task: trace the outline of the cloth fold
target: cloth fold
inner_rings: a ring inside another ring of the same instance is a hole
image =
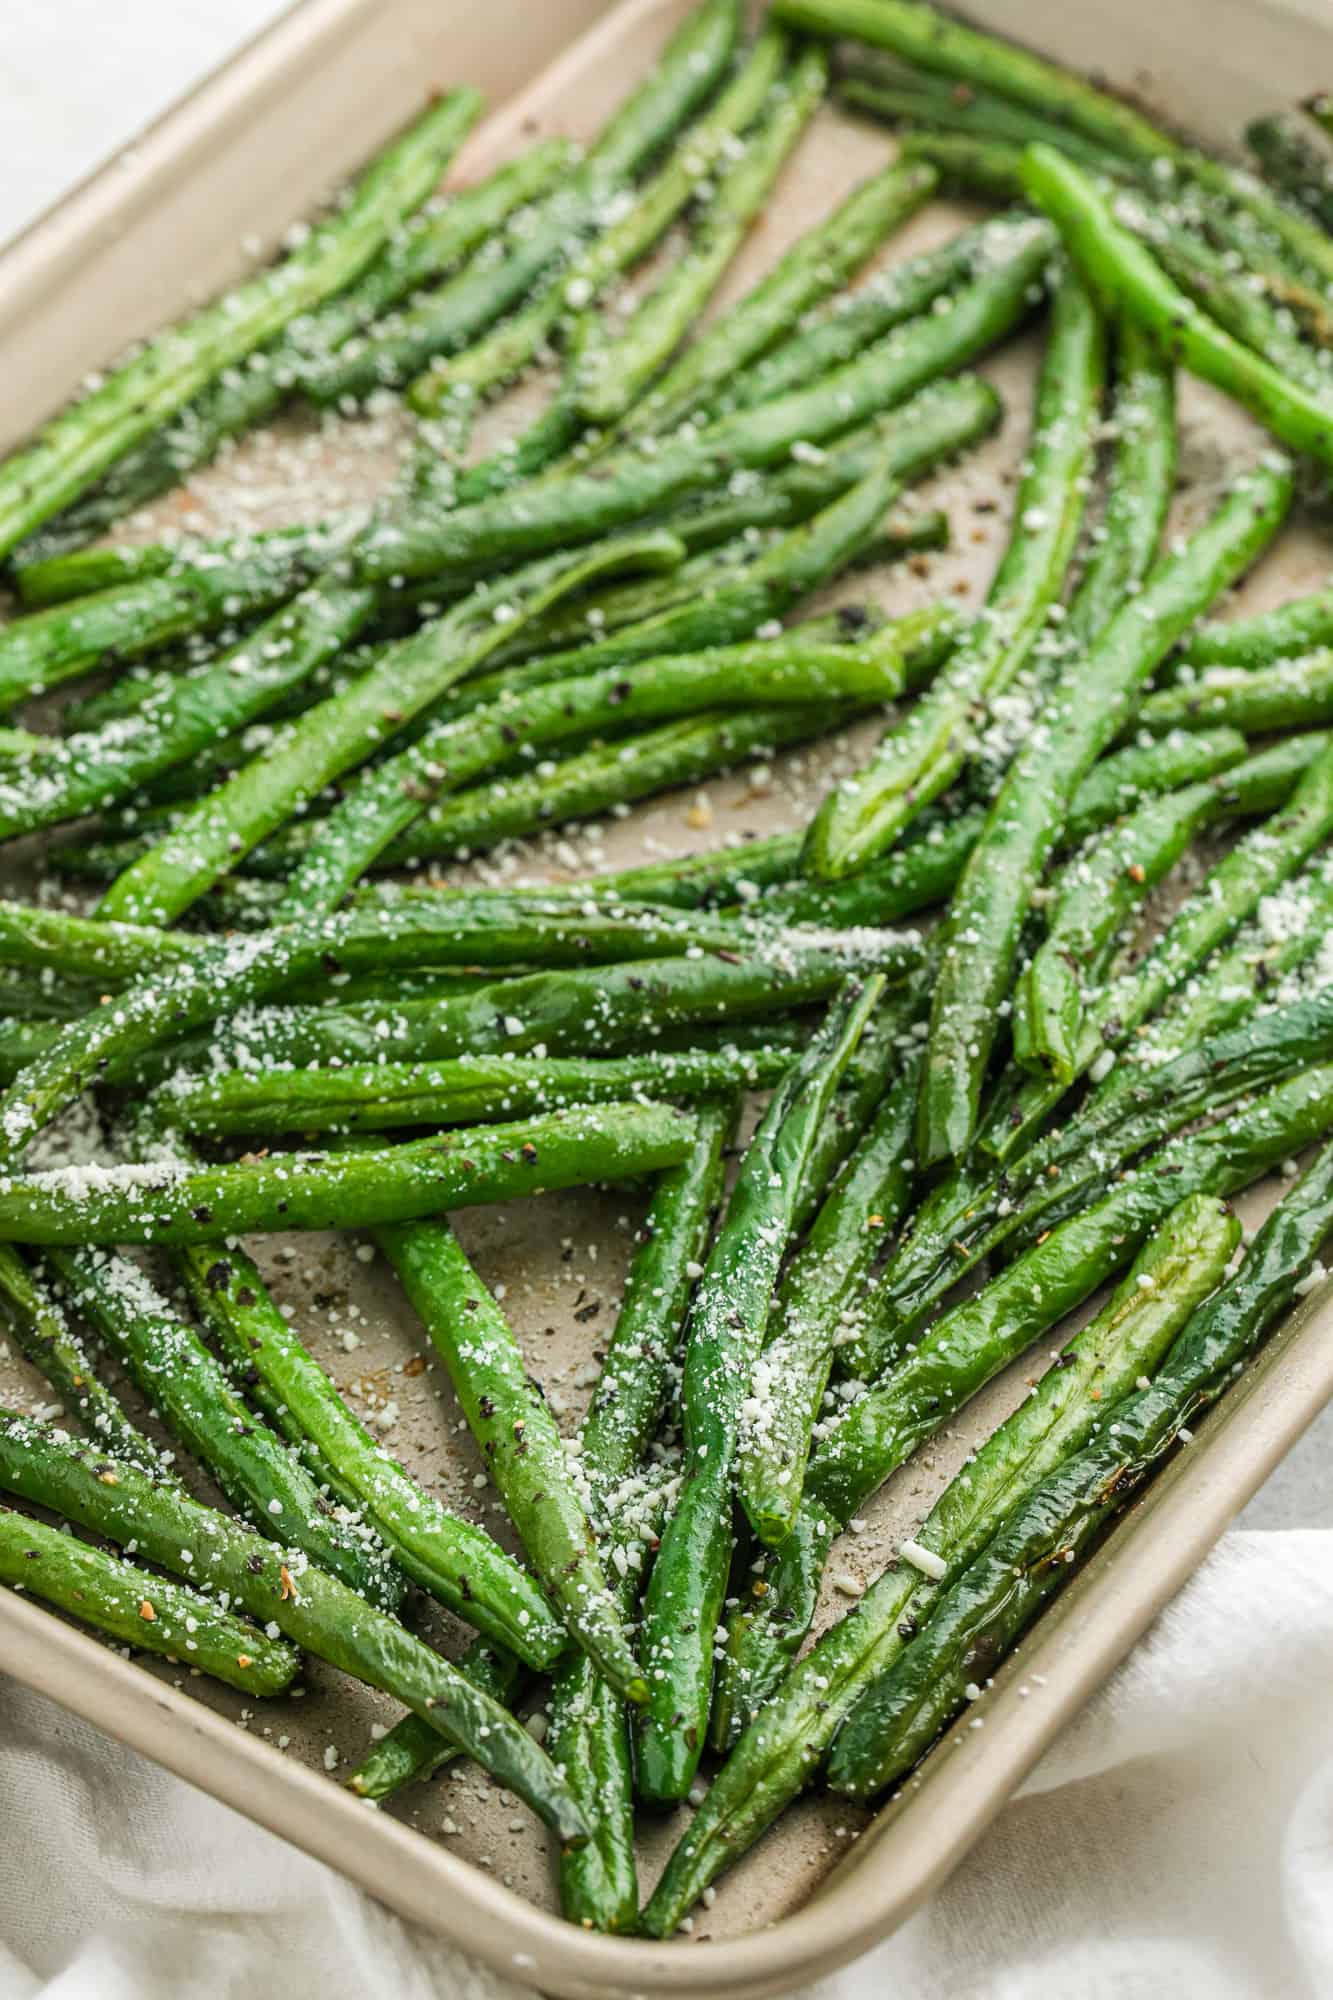
[[[1315,2000],[1333,1985],[1333,1529],[1245,1530],[1229,1535],[1104,1689],[1061,1738],[954,1878],[903,1930],[858,1964],[812,1990],[815,2000],[1131,2000]],[[32,1693],[0,1680],[0,1996],[17,2000],[409,2000],[519,2000],[519,1992],[390,1914],[330,1871]]]

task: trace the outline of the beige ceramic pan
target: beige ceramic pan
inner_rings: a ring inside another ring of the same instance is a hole
[[[132,1663],[20,1597],[0,1592],[0,1666],[353,1878],[389,1905],[518,1981],[561,1996],[763,1996],[805,1984],[883,1938],[956,1866],[1054,1736],[1169,1598],[1333,1391],[1333,1306],[1310,1299],[1292,1317],[1027,1641],[988,1699],[988,1727],[934,1754],[905,1802],[874,1817],[818,1796],[802,1802],[721,1887],[689,1937],[666,1945],[603,1939],[565,1927],[554,1913],[544,1835],[470,1767],[374,1812],[336,1783],[395,1712],[384,1700],[313,1664],[302,1696],[248,1711],[237,1697],[169,1666]],[[500,106],[459,159],[455,179],[468,181],[540,130],[586,135],[660,46],[687,0],[485,0],[308,0],[0,257],[0,445],[18,439],[112,351],[230,279],[413,112],[427,89],[470,80]],[[1114,11],[1082,0],[976,0],[975,16],[1159,102],[1217,144],[1229,141],[1249,116],[1333,81],[1333,30],[1325,0],[1123,0]],[[272,1287],[339,1386],[412,1469],[451,1503],[505,1533],[456,1409],[388,1275],[345,1238],[268,1239],[259,1247]],[[486,1279],[496,1286],[554,1407],[572,1426],[587,1395],[623,1279],[636,1197],[570,1194],[464,1216],[459,1227]],[[858,742],[847,738],[746,770],[513,855],[502,868],[553,878],[724,842],[798,823]],[[331,490],[373,492],[398,434],[391,410],[358,425],[294,417],[209,470],[147,523],[209,527],[307,517]],[[952,548],[911,569],[860,575],[842,588],[900,610],[944,593],[974,602],[991,569],[1024,436],[1033,352],[1017,342],[988,369],[1011,410],[998,438],[921,494],[951,513]],[[988,1388],[878,1499],[832,1565],[845,1586],[872,1576],[969,1451],[1023,1395],[1031,1359]],[[727,285],[731,297],[888,152],[884,137],[828,111],[802,144]],[[1176,525],[1197,519],[1261,442],[1245,420],[1191,384],[1182,398],[1182,486]],[[1298,520],[1237,601],[1255,609],[1326,580],[1327,540]],[[920,215],[886,252],[900,258],[956,228],[960,211],[939,202]],[[0,1402],[41,1405],[43,1388],[0,1344]],[[649,1884],[684,1821],[679,1814],[646,1828],[640,1860]],[[442,1618],[437,1635],[452,1650],[464,1635]]]

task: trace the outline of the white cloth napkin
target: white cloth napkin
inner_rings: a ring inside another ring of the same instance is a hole
[[[1055,1748],[953,1880],[897,1937],[807,1997],[811,2000],[1140,2000],[1312,2000],[1333,1992],[1333,1528],[1234,1531]],[[365,2000],[517,2000],[517,1992],[392,1916],[338,1876],[29,1692],[0,1680],[0,1997],[8,2000]]]

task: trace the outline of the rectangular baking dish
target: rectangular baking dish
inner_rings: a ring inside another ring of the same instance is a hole
[[[869,1817],[837,1801],[805,1800],[727,1880],[689,1940],[663,1945],[582,1934],[553,1915],[542,1831],[515,1824],[503,1797],[468,1771],[413,1794],[399,1809],[372,1812],[326,1776],[327,1749],[347,1768],[392,1706],[315,1667],[305,1697],[248,1714],[229,1692],[132,1663],[23,1598],[0,1592],[0,1667],[340,1870],[398,1911],[520,1983],[563,1996],[770,1996],[821,1977],[889,1934],[964,1856],[1056,1734],[1184,1580],[1333,1392],[1333,1304],[1306,1299],[998,1676],[985,1729],[930,1757],[909,1800]],[[490,0],[484,9],[429,0],[307,0],[0,255],[0,445],[20,438],[110,352],[237,276],[255,237],[267,245],[404,122],[429,86],[473,81],[500,107],[471,139],[453,178],[470,180],[540,130],[590,131],[686,10],[687,0]],[[972,17],[1139,93],[1217,144],[1232,140],[1247,117],[1333,81],[1333,28],[1321,0],[1126,0],[1116,11],[1058,0],[977,0]],[[408,1462],[455,1504],[474,1504],[471,1443],[443,1426],[434,1376],[413,1365],[420,1337],[390,1281],[329,1238],[264,1243],[265,1269],[308,1343]],[[613,1190],[464,1216],[459,1225],[488,1282],[504,1284],[515,1325],[559,1408],[586,1392],[588,1354],[625,1264],[624,1199]],[[593,833],[577,859],[611,865],[717,840],[719,828],[760,833],[794,821],[794,797],[808,808],[842,747],[818,747],[709,785],[706,800],[655,802]],[[954,516],[954,547],[923,578],[894,572],[854,584],[896,608],[985,584],[995,545],[971,514],[991,509],[1022,449],[1032,351],[1020,341],[989,368],[1014,411],[999,437],[938,485]],[[823,113],[727,284],[731,297],[888,151],[883,136]],[[844,1562],[869,1578],[972,1446],[1024,1393],[1023,1364],[980,1395],[926,1455],[892,1480]],[[1183,400],[1188,520],[1257,440],[1245,421],[1191,384]],[[1326,551],[1297,525],[1244,593],[1253,608],[1324,581]],[[193,483],[190,520],[220,519],[230,486],[291,464],[259,441]],[[888,248],[895,259],[955,227],[956,211],[936,203]],[[339,463],[339,427],[301,430],[299,419],[282,447]],[[0,1344],[0,1402],[41,1394]],[[682,1821],[650,1828],[641,1860],[650,1881]],[[534,856],[549,873],[574,865],[557,841]]]

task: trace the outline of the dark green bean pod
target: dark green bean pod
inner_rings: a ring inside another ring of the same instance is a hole
[[[1103,757],[1085,777],[1074,797],[1066,824],[1066,837],[1071,843],[1080,841],[1149,798],[1182,787],[1230,769],[1245,759],[1248,747],[1240,733],[1226,728],[1194,733],[1172,732],[1152,742],[1137,743]]]
[[[825,1199],[807,1237],[783,1276],[757,1363],[738,1460],[737,1486],[748,1520],[762,1543],[777,1544],[789,1532],[800,1503],[812,1434],[820,1412],[835,1350],[857,1313],[859,1296],[882,1244],[890,1238],[907,1209],[912,1190],[913,1103],[921,1064],[910,1058],[883,1098],[878,1114]]]
[[[749,407],[801,387],[852,359],[874,340],[934,305],[935,301],[977,277],[996,258],[1004,258],[1044,226],[1034,217],[1013,215],[990,220],[963,231],[941,246],[884,269],[854,291],[840,294],[814,325],[794,331],[733,380],[724,381],[719,394],[729,406]],[[901,171],[931,187],[934,183],[931,169],[910,164]]]
[[[1099,532],[1090,547],[1077,588],[1068,607],[1063,636],[1071,650],[1087,647],[1123,607],[1126,596],[1138,590],[1157,559],[1163,527],[1175,486],[1177,446],[1173,371],[1136,327],[1128,323],[1117,325],[1114,338],[1115,386],[1111,418],[1114,445]]]
[[[155,1098],[149,1112],[163,1128],[214,1135],[372,1131],[412,1125],[474,1124],[636,1095],[691,1101],[734,1088],[766,1088],[779,1080],[794,1059],[788,1048],[767,1051],[692,1051],[601,1059],[515,1056],[467,1056],[436,1065],[374,1064],[325,1069],[279,1070],[254,1074],[232,1071],[216,1078],[179,1075]]]
[[[0,1506],[0,1583],[52,1604],[128,1647],[162,1655],[256,1697],[276,1696],[288,1688],[299,1670],[299,1654],[288,1644],[231,1615],[194,1590],[138,1568],[121,1557],[84,1544],[57,1529]]]
[[[63,1170],[0,1179],[0,1240],[56,1245],[133,1243],[192,1244],[250,1231],[372,1226],[594,1181],[633,1178],[677,1163],[689,1147],[693,1124],[684,1112],[643,1100],[601,1108],[585,1106],[541,1118],[474,1128],[354,1155],[286,1154],[189,1171],[154,1165]]]
[[[1011,1024],[1015,1059],[1024,1069],[1071,1078],[1082,1021],[1084,995],[1110,964],[1115,947],[1154,886],[1169,872],[1199,831],[1224,817],[1271,812],[1285,803],[1324,743],[1294,737],[1213,778],[1146,802],[1068,863],[1051,890],[1055,898],[1045,937],[1020,974],[1014,994]]]
[[[1333,162],[1318,130],[1295,113],[1273,115],[1252,121],[1246,128],[1246,141],[1259,160],[1266,177],[1312,212],[1326,231],[1333,230]]]
[[[477,1276],[447,1224],[423,1219],[376,1230],[376,1240],[392,1263],[447,1370],[483,1460],[535,1568],[561,1608],[571,1637],[592,1659],[600,1674],[625,1698],[642,1704],[648,1692],[600,1561],[594,1529],[577,1492],[565,1448],[540,1387],[528,1377],[522,1353],[497,1303]]]
[[[1326,649],[1259,668],[1217,666],[1205,668],[1196,678],[1159,689],[1144,699],[1135,718],[1139,726],[1151,730],[1229,726],[1254,734],[1307,727],[1333,721],[1333,649]]]
[[[1183,645],[1178,656],[1184,666],[1202,669],[1215,666],[1267,667],[1281,660],[1333,644],[1333,589],[1293,600],[1250,618],[1202,624]]]
[[[82,1338],[72,1328],[58,1296],[32,1273],[16,1249],[6,1247],[0,1254],[0,1320],[24,1355],[51,1385],[68,1415],[91,1439],[118,1458],[131,1460],[160,1481],[171,1481],[169,1461],[173,1454],[161,1452],[127,1417],[115,1395],[100,1381]]]

